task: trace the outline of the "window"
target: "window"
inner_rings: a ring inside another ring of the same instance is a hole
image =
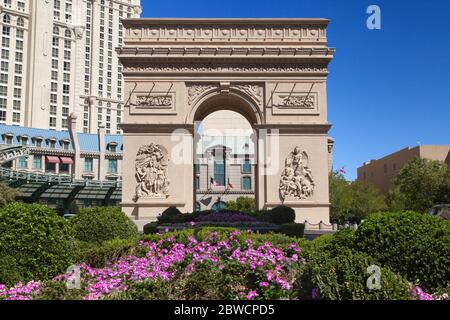
[[[23,27],[25,26],[24,19],[22,18],[18,18],[17,21],[17,26],[19,27]]]
[[[117,147],[115,144],[114,144],[110,144],[109,147],[109,151],[112,152],[118,152],[116,151]]]
[[[41,147],[42,145],[42,140],[40,139],[35,139],[35,147]]]
[[[251,190],[252,186],[251,181],[251,177],[247,177],[247,176],[242,178],[242,189],[245,190]]]
[[[195,163],[194,166],[194,173],[196,174],[200,174],[200,165],[199,163]]]
[[[49,140],[49,147],[53,149],[55,149],[56,145],[56,144],[55,140]]]
[[[59,172],[62,173],[67,173],[65,174],[69,173],[69,164],[61,163],[59,165]]]
[[[84,163],[84,171],[87,172],[93,172],[93,158],[85,158]]]
[[[12,143],[12,136],[7,136],[5,137],[6,143],[7,144],[11,145]]]
[[[56,164],[54,163],[46,162],[45,165],[45,171],[48,172],[56,172]]]
[[[24,157],[20,157],[18,160],[18,168],[21,169],[26,169],[27,167],[27,159]]]
[[[395,162],[393,165],[393,170],[396,171],[397,170],[397,166]]]
[[[225,166],[224,162],[216,161],[214,163],[214,179],[216,183],[216,185],[220,186],[224,186],[225,184]]]
[[[108,173],[117,173],[117,159],[109,159],[108,162]]]
[[[25,146],[28,144],[28,138],[26,137],[22,137],[21,142],[22,145]]]
[[[242,165],[242,173],[251,173],[251,163],[249,159],[245,159],[243,164]]]
[[[42,167],[42,155],[34,155],[33,158],[33,169],[40,170]]]
[[[195,178],[195,189],[198,190],[200,189],[200,178],[201,177],[197,176]]]
[[[196,202],[195,205],[195,211],[197,212],[201,211],[201,206],[199,202]]]
[[[384,166],[383,170],[384,168],[384,172],[386,175],[388,171],[388,167],[387,164],[384,164],[383,168]]]

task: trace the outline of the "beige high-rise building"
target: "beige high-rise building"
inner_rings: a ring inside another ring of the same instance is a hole
[[[116,48],[121,47],[123,43],[123,27],[120,19],[139,17],[141,12],[140,0],[2,0],[0,7],[0,20],[2,27],[2,38],[0,78],[0,123],[45,129],[68,130],[68,117],[73,111],[78,115],[77,132],[96,133],[99,127],[106,127],[106,133],[115,134],[121,133],[118,124],[122,121],[124,98],[122,68],[117,57]]]

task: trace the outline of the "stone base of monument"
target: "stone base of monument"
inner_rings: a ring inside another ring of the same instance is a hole
[[[157,221],[157,217],[165,210],[169,207],[174,206],[174,207],[183,208],[185,205],[185,203],[177,202],[173,202],[161,201],[161,198],[156,198],[152,199],[141,199],[136,202],[122,202],[121,205],[122,211],[138,226],[138,230],[142,231],[145,224],[155,221]]]
[[[311,223],[307,221],[304,221],[305,226],[304,233],[304,238],[310,240],[312,240],[322,235],[327,234],[332,234],[336,233],[338,229],[338,225],[336,224],[331,224],[323,223],[322,221],[318,223]]]

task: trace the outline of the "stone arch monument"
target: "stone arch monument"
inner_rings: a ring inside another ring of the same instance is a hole
[[[256,203],[259,209],[267,209],[284,204],[296,209],[296,221],[329,222],[328,167],[328,132],[331,126],[327,120],[326,82],[328,74],[328,66],[336,50],[327,46],[326,29],[329,21],[324,19],[129,19],[123,21],[125,28],[125,47],[118,49],[125,81],[125,115],[122,127],[124,133],[123,180],[122,209],[140,225],[152,220],[167,207],[176,206],[183,212],[192,212],[194,207],[193,154],[195,123],[215,111],[227,109],[241,113],[254,128],[257,148]]]

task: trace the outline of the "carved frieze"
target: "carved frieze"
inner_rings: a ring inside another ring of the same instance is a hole
[[[288,198],[290,200],[305,200],[310,199],[313,197],[315,185],[309,165],[309,161],[307,153],[303,151],[297,146],[288,156],[285,161],[285,166],[282,172],[280,180],[279,191],[281,200],[284,201]]]
[[[168,164],[169,162],[167,150],[161,145],[151,143],[150,145],[145,145],[140,148],[137,154],[135,162],[135,174],[137,182],[135,194],[135,200],[146,198],[166,198],[169,194],[169,189],[170,181],[168,177]]]
[[[136,106],[141,107],[169,107],[173,105],[173,97],[170,95],[139,95],[136,98]]]
[[[277,101],[276,105],[279,107],[297,108],[304,109],[314,109],[316,106],[316,94],[311,94],[306,93],[304,94],[279,94],[276,99]]]
[[[313,63],[309,64],[303,63],[285,63],[267,64],[249,63],[243,64],[235,63],[215,64],[195,63],[181,64],[183,63],[163,64],[154,63],[150,65],[141,64],[133,65],[127,65],[124,70],[125,73],[201,73],[205,72],[210,73],[225,73],[232,72],[255,73],[265,73],[269,72],[280,73],[311,73],[326,74],[328,71],[326,64],[318,63]]]

